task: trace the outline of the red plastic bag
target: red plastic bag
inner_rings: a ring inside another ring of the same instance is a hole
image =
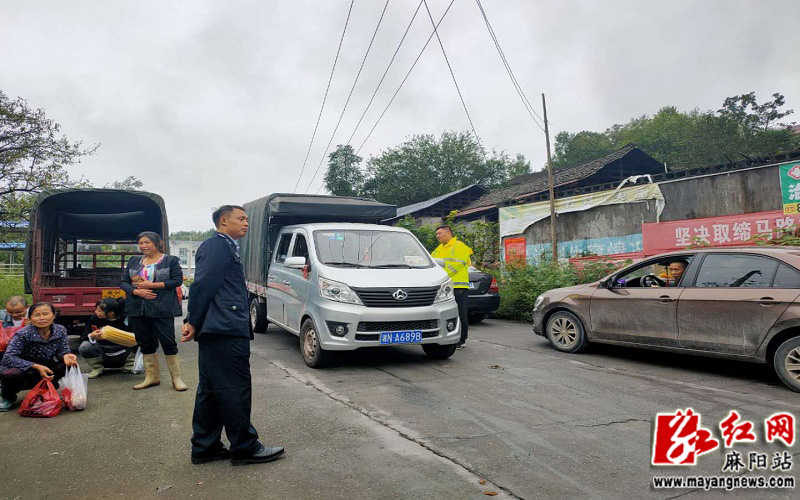
[[[25,326],[20,326],[18,327],[4,327],[0,328],[0,351],[5,351],[7,348],[7,346],[13,336],[20,330]]]
[[[19,415],[26,417],[33,417],[48,418],[57,416],[62,408],[63,403],[51,381],[43,379],[26,395],[19,409]]]

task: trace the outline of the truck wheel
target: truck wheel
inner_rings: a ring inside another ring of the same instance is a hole
[[[484,313],[475,313],[477,314],[472,314],[468,315],[468,322],[471,324],[476,324],[481,322],[486,318],[486,314]]]
[[[545,333],[552,346],[558,350],[563,352],[576,353],[585,349],[588,343],[583,325],[579,319],[573,313],[566,311],[558,311],[548,318],[545,328]]]
[[[269,322],[266,317],[266,308],[264,303],[260,301],[258,297],[252,297],[250,304],[250,322],[252,331],[256,333],[264,333],[266,330]]]
[[[800,392],[800,337],[793,337],[783,342],[775,352],[773,360],[773,365],[777,374],[785,384],[794,391]]]
[[[330,352],[322,349],[320,342],[319,333],[314,323],[311,319],[307,319],[302,325],[299,338],[301,351],[305,363],[312,368],[321,368],[328,364],[332,356]]]
[[[433,344],[423,344],[422,346],[423,350],[428,357],[435,359],[445,359],[451,357],[455,353],[458,343],[454,344],[447,345]]]

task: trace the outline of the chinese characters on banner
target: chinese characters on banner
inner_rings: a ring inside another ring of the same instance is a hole
[[[518,237],[514,238],[504,238],[505,259],[506,263],[520,262],[525,263],[527,258],[526,245],[526,239],[523,237]]]
[[[774,211],[705,218],[642,224],[643,251],[646,256],[684,249],[691,246],[732,246],[753,245],[751,239],[758,235],[765,235],[769,238],[776,236],[783,229],[790,229],[800,223],[800,212],[793,215],[785,215],[782,210]]]
[[[701,416],[690,408],[684,410],[677,410],[673,413],[659,413],[656,417],[651,464],[655,466],[696,465],[698,457],[719,448],[732,448],[738,443],[754,443],[758,441],[758,435],[753,422],[745,420],[737,411],[731,410],[719,424],[721,439],[717,439],[710,429],[701,425]],[[780,442],[783,446],[790,447],[795,443],[795,417],[790,413],[776,413],[764,419],[763,433],[766,444]],[[734,450],[728,453],[726,465],[723,471],[731,470],[735,472],[744,465],[740,460],[742,455]],[[749,456],[751,463],[763,463],[766,468],[766,454],[751,453]],[[791,469],[791,455],[786,463],[782,454],[776,453],[776,460],[780,461],[782,470]],[[773,470],[777,468],[773,459]]]
[[[784,215],[794,215],[800,213],[800,163],[792,163],[779,166],[781,190],[782,194],[783,211]]]

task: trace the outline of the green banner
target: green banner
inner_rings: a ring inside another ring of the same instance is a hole
[[[779,165],[781,190],[782,194],[783,210],[785,215],[792,214],[796,214],[800,213],[800,162]]]

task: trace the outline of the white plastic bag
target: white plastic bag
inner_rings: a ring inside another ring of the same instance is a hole
[[[70,410],[76,411],[85,409],[87,404],[88,386],[88,374],[82,374],[77,366],[71,366],[67,368],[66,374],[60,382],[62,397]]]
[[[145,370],[144,371],[144,366],[143,355],[141,349],[138,349],[135,357],[133,370],[132,374],[143,374]]]

